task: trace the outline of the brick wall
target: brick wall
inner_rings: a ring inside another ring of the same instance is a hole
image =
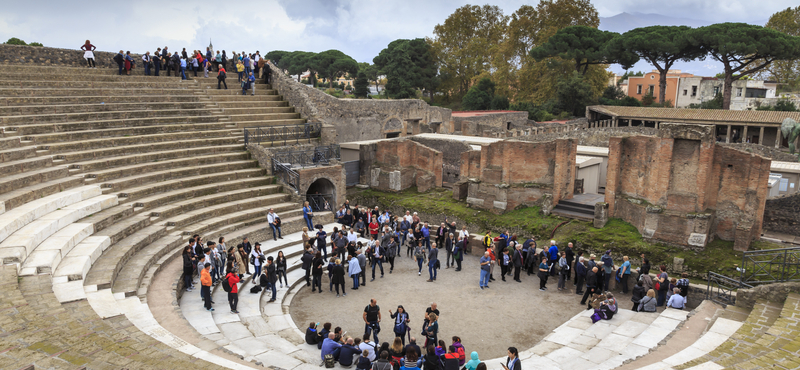
[[[795,193],[766,201],[763,222],[763,228],[767,230],[793,235],[800,236],[800,193]]]
[[[469,179],[467,202],[475,206],[496,211],[504,211],[513,209],[520,205],[529,206],[539,205],[540,200],[548,195],[555,205],[560,199],[568,199],[572,197],[575,172],[575,157],[577,150],[577,141],[573,139],[561,139],[543,143],[539,143],[511,140],[500,141],[483,146],[481,151],[463,152],[461,158],[462,178]]]
[[[432,187],[442,187],[442,175],[443,153],[412,140],[406,139],[379,142],[378,144],[362,145],[360,155],[362,179],[367,179],[371,181],[361,181],[381,190],[400,191],[416,185],[419,191],[426,191]]]
[[[663,124],[657,138],[641,136],[610,139],[606,194],[605,199],[609,206],[609,214],[633,223],[644,237],[671,243],[701,248],[714,237],[734,241],[735,249],[746,250],[751,241],[760,236],[767,190],[767,182],[771,161],[760,156],[715,144],[711,127],[674,124]]]

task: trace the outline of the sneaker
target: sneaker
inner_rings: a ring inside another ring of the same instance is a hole
[[[231,310],[230,313],[232,314],[236,314],[237,312],[233,310]]]
[[[484,290],[484,287],[482,286],[479,287],[481,288],[479,289]]]
[[[434,282],[432,281],[434,280],[431,279],[427,280],[427,282]]]
[[[283,237],[281,236],[279,236],[279,239],[283,239]]]
[[[343,293],[343,296],[347,296],[347,294],[345,293]]]
[[[383,278],[385,276],[383,274],[379,277]]]
[[[341,296],[337,293],[336,298],[337,296],[337,298]]]
[[[214,308],[210,308],[209,310],[208,308],[208,311],[212,311],[212,312],[216,310]]]
[[[538,289],[541,291],[545,291],[545,289],[543,288]]]
[[[421,272],[418,272],[418,276],[421,276]]]

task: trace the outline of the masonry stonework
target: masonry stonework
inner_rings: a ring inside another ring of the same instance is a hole
[[[6,64],[52,65],[79,67],[83,67],[87,65],[86,61],[83,57],[84,52],[80,50],[16,45],[0,44],[0,61]],[[109,52],[94,50],[96,67],[117,68],[117,64],[112,59],[119,51]],[[137,68],[141,66],[141,54],[130,53],[136,62]]]
[[[535,143],[512,140],[499,141],[482,147],[481,151],[471,151],[462,153],[462,178],[468,178],[467,203],[477,207],[491,210],[498,213],[514,209],[519,206],[544,206],[543,200],[547,200],[547,206],[542,208],[550,208],[563,199],[571,199],[574,191],[575,164],[577,149],[577,141],[573,139],[561,139],[545,143]]]
[[[416,186],[421,193],[435,187],[442,187],[442,172],[443,154],[439,151],[408,139],[384,141],[367,145],[362,145],[360,149],[361,183],[369,184],[376,189],[387,191],[399,191]]]
[[[272,86],[308,121],[333,125],[336,129],[336,143],[381,139],[390,134],[405,136],[410,133],[431,132],[438,132],[451,121],[451,110],[432,106],[419,99],[380,100],[376,99],[340,99],[314,88],[306,86],[287,76],[278,67],[272,66]]]
[[[691,247],[702,248],[715,237],[734,242],[736,249],[745,250],[753,239],[760,235],[764,206],[766,198],[770,159],[714,144],[713,126],[705,126],[663,123],[657,137],[643,136],[609,139],[609,157],[605,200],[609,205],[609,214],[631,223],[647,238]]]

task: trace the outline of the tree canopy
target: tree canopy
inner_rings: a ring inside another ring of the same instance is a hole
[[[625,69],[629,68],[639,60],[639,56],[623,49],[613,53],[608,52],[607,43],[620,34],[582,25],[576,25],[560,29],[544,43],[532,49],[530,53],[533,58],[539,61],[552,57],[575,61],[575,70],[585,75],[590,65],[608,64],[617,63],[622,65]]]
[[[369,82],[364,71],[362,70],[358,72],[358,73],[356,78],[354,82],[354,96],[361,98],[366,98],[369,93]]]
[[[692,42],[699,47],[711,57],[723,64],[725,76],[723,90],[723,109],[730,109],[732,82],[746,76],[751,75],[763,70],[776,60],[790,60],[800,58],[800,42],[797,37],[793,37],[773,29],[742,23],[721,23],[698,28],[691,32]]]
[[[659,72],[659,103],[664,103],[666,98],[667,74],[676,61],[689,61],[704,58],[706,53],[697,45],[693,43],[689,33],[692,29],[687,26],[650,26],[633,29],[613,39],[608,45],[608,52],[614,54],[634,53],[655,67]]]
[[[775,60],[767,67],[766,72],[761,75],[766,78],[770,78],[784,84],[790,90],[795,90],[800,88],[800,59],[795,59],[791,60]],[[800,37],[800,6],[793,8],[788,8],[772,15],[767,23],[765,27],[778,31],[791,36]]]
[[[432,95],[433,90],[438,86],[437,71],[437,65],[433,57],[430,46],[424,39],[418,38],[413,40],[399,39],[392,42],[373,59],[374,66],[387,76],[386,92],[390,98],[416,98],[416,89],[425,89]]]
[[[333,80],[348,73],[355,75],[358,71],[358,63],[351,57],[338,50],[332,49],[311,56],[309,61],[312,68],[323,77],[327,79],[329,83],[329,87],[333,88]]]
[[[26,46],[24,45],[31,46],[44,46],[40,43],[36,42],[26,43],[25,41],[15,37],[12,37],[3,44],[15,45],[19,45]]]

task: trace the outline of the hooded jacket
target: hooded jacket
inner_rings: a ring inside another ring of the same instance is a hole
[[[470,360],[465,365],[467,370],[475,370],[478,365],[480,362],[477,351],[473,351],[470,356]]]

